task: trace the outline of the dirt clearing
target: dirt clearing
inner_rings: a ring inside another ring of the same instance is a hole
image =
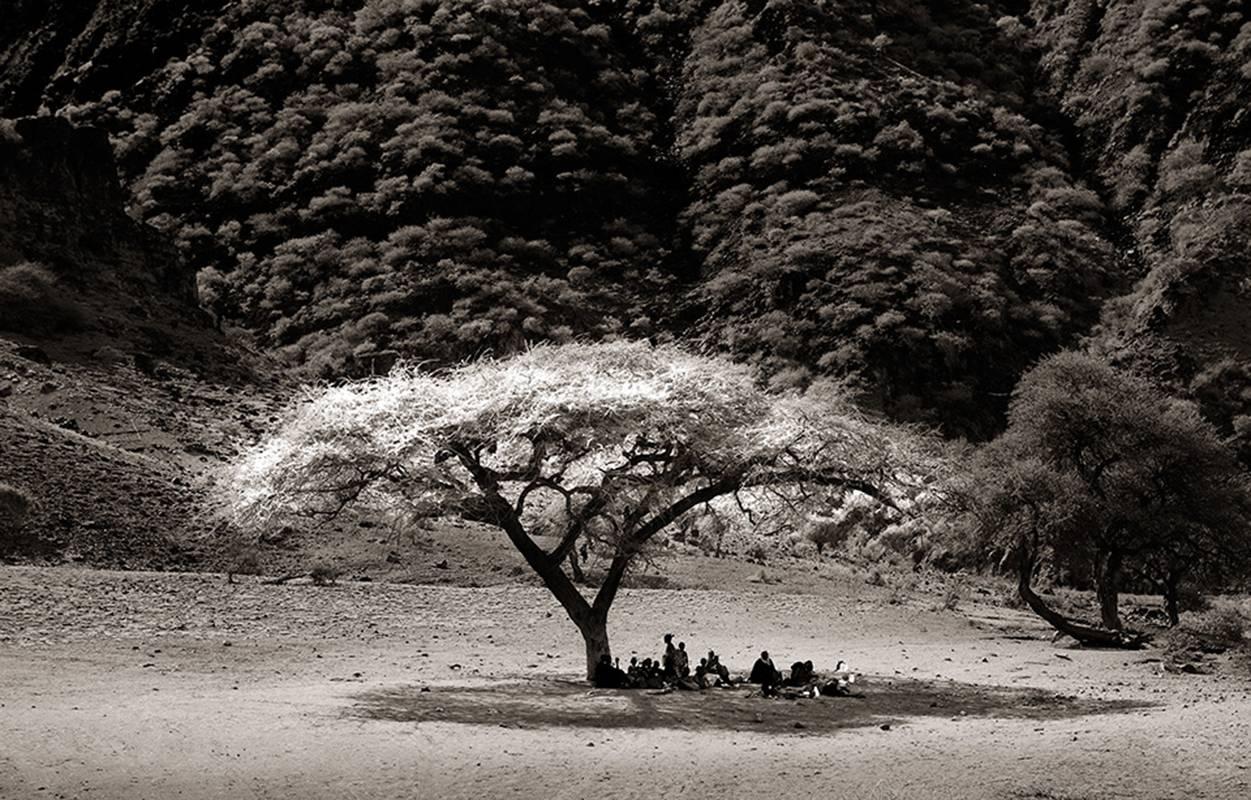
[[[713,646],[737,672],[764,646],[782,663],[810,657],[820,672],[843,658],[869,677],[861,697],[794,702],[749,697],[741,690],[655,696],[640,692],[597,692],[577,683],[584,662],[577,633],[543,591],[524,587],[465,588],[360,584],[333,587],[226,585],[220,576],[11,568],[0,574],[0,797],[375,798],[787,796],[937,798],[1244,798],[1251,795],[1251,683],[1229,672],[1204,676],[1163,674],[1152,650],[1133,653],[1057,649],[1029,616],[984,605],[936,612],[928,602],[891,604],[870,593],[860,597],[786,594],[766,586],[742,592],[631,590],[610,619],[617,655],[656,655],[663,629],[672,630],[697,654]]]

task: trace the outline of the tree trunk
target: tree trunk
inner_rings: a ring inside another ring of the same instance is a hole
[[[607,627],[607,615],[593,609],[574,619],[584,639],[587,661],[587,680],[593,680],[596,669],[601,657],[607,655],[611,661],[611,651]]]
[[[1020,567],[1019,580],[1019,589],[1020,595],[1029,608],[1058,631],[1069,636],[1086,645],[1108,647],[1138,647],[1142,641],[1141,636],[1127,634],[1120,630],[1107,630],[1093,627],[1071,620],[1048,606],[1032,589],[1031,583],[1034,564],[1024,561]]]
[[[1119,579],[1122,562],[1122,556],[1119,550],[1112,550],[1099,559],[1099,570],[1097,578],[1097,596],[1099,600],[1102,626],[1109,630],[1121,630],[1122,626],[1118,608]]]
[[[568,560],[570,567],[572,579],[575,583],[585,584],[587,580],[579,562],[579,558],[576,549],[570,550]]]
[[[1166,613],[1171,627],[1179,624],[1179,616],[1180,612],[1179,605],[1179,590],[1181,579],[1180,573],[1171,570],[1166,576],[1163,585],[1163,592]]]

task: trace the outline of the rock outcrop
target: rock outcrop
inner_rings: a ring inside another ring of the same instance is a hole
[[[0,266],[22,262],[43,263],[76,292],[158,292],[178,301],[195,304],[195,276],[183,266],[175,250],[157,231],[130,218],[124,211],[126,198],[119,183],[109,142],[102,130],[75,127],[61,118],[36,117],[0,122]]]

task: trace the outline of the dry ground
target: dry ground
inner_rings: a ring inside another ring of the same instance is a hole
[[[750,585],[737,592],[633,589],[621,597],[611,619],[617,654],[655,654],[662,629],[671,629],[697,653],[714,646],[736,670],[746,670],[755,651],[768,646],[780,663],[811,657],[821,670],[843,657],[870,676],[859,698],[790,702],[748,697],[744,690],[661,696],[592,690],[578,682],[583,663],[575,630],[541,589],[522,586],[469,588],[351,583],[330,587],[226,585],[221,576],[4,567],[0,582],[0,796],[114,798],[373,798],[793,796],[904,798],[1244,798],[1251,795],[1251,682],[1230,670],[1207,676],[1163,674],[1154,651],[1131,653],[1057,649],[1029,616],[968,602],[953,613],[922,597],[892,605],[878,589],[848,583],[823,594],[791,594],[784,586]]]

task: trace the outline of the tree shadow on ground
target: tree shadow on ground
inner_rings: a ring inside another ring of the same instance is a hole
[[[763,698],[753,692],[754,687],[660,694],[642,690],[602,690],[563,681],[531,681],[469,687],[433,687],[401,686],[362,693],[350,713],[371,719],[401,722],[450,722],[520,728],[568,727],[756,730],[775,733],[820,732],[893,723],[911,717],[982,717],[1044,720],[1133,711],[1150,705],[1133,701],[1105,701],[1077,698],[1042,690],[883,678],[858,684],[857,695],[796,700]]]

